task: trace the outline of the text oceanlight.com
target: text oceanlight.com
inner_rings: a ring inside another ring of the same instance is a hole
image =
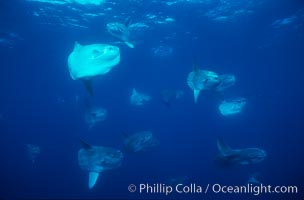
[[[267,194],[298,194],[298,186],[275,186],[259,184],[257,185],[250,184],[244,185],[223,185],[218,183],[212,184],[208,184],[204,186],[195,183],[187,184],[183,184],[169,185],[161,183],[149,184],[151,183],[142,183],[137,185],[133,184],[129,184],[128,190],[133,193],[134,192],[138,192],[141,194],[160,194],[169,195],[173,193],[188,194],[202,194],[213,193],[218,194],[216,193],[239,194],[250,194],[254,195]]]

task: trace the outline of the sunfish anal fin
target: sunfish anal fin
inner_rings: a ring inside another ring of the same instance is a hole
[[[93,187],[95,184],[99,176],[99,173],[97,172],[89,172],[89,184],[88,182],[89,189],[93,188]]]
[[[93,88],[92,84],[92,80],[90,79],[83,79],[82,81],[88,93],[92,96],[94,96]]]
[[[195,104],[197,101],[198,97],[200,93],[200,90],[193,89],[195,90],[193,90],[194,92],[194,98]]]

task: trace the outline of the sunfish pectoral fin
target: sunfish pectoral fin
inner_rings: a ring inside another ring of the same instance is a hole
[[[127,41],[124,42],[128,47],[133,48],[134,48],[134,45],[131,43]]]
[[[99,173],[97,172],[89,172],[89,184],[88,182],[89,189],[93,188],[93,187],[95,184],[99,176]]]
[[[83,79],[82,81],[88,93],[92,96],[94,96],[93,88],[92,84],[92,80],[90,79]]]
[[[217,142],[217,146],[219,150],[221,155],[223,156],[227,156],[227,155],[231,154],[232,150],[223,140],[221,137],[218,137]]]
[[[193,90],[194,92],[194,98],[195,104],[197,101],[198,97],[200,93],[200,90],[193,89],[195,90]]]

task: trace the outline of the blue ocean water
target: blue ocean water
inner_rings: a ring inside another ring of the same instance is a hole
[[[0,5],[1,96],[0,101],[0,199],[289,199],[303,199],[303,175],[304,109],[303,102],[304,5],[303,1],[246,0],[179,0],[175,1],[115,0],[102,2],[98,5],[69,0],[45,1],[31,0],[7,1],[1,0]],[[68,57],[73,50],[75,41],[83,45],[102,43],[119,46],[121,61],[109,73],[95,77],[92,81],[95,96],[90,96],[80,80],[72,80],[68,67]],[[121,150],[125,156],[119,168],[102,172],[94,187],[88,189],[88,172],[79,167],[77,155],[82,146],[80,139],[92,145],[110,147]],[[193,92],[187,84],[187,77],[195,64],[201,69],[213,71],[219,74],[233,74],[236,78],[236,84],[222,92],[202,91],[196,104],[193,98]],[[217,137],[223,138],[232,149],[259,148],[267,152],[266,158],[260,163],[244,165],[222,166],[217,161],[219,151],[217,147]],[[248,194],[215,192],[211,190],[213,185],[232,186],[246,185],[254,173],[261,184],[273,186],[297,186],[297,193],[286,192],[256,195],[252,192]],[[130,134],[148,130],[160,141],[158,145],[146,151],[131,153],[124,152],[124,133]],[[139,191],[140,184],[173,186],[177,184],[202,186],[203,192],[165,193]],[[218,108],[223,99],[230,99],[243,96],[248,100],[241,112],[234,115],[222,116]],[[111,22],[118,22],[127,25],[134,48],[130,48],[119,39],[108,32],[105,25]],[[90,129],[84,117],[93,105],[107,109],[106,120],[95,123]],[[140,106],[132,105],[129,100],[133,88],[151,97],[150,101]],[[169,107],[162,100],[163,90],[182,91],[181,97],[170,101]],[[40,148],[37,155],[30,154],[28,143]],[[128,191],[129,184],[134,184],[138,189],[134,192]],[[205,193],[208,184],[210,189]]]

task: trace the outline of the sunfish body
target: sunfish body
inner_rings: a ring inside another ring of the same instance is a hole
[[[93,90],[91,85],[91,81],[94,77],[108,73],[110,70],[120,62],[120,51],[118,47],[106,44],[101,44],[81,45],[77,42],[75,42],[74,49],[70,54],[68,58],[68,64],[70,75],[73,80],[81,80],[85,83],[86,88],[91,95],[93,95]]]
[[[125,43],[128,47],[133,48],[134,48],[134,45],[129,41],[130,39],[130,32],[127,26],[123,24],[115,22],[111,23],[108,23],[106,26],[108,32],[113,36],[119,39]]]
[[[152,132],[148,131],[144,131],[129,135],[125,135],[124,144],[125,150],[128,152],[132,153],[145,151],[149,149],[158,145],[159,143],[159,141],[153,137]]]
[[[93,186],[94,186],[101,172],[117,168],[122,165],[121,164],[123,159],[123,153],[119,150],[107,147],[97,146],[92,146],[82,141],[83,147],[78,152],[78,163],[81,169],[85,170],[89,172],[89,183],[88,185],[90,190]]]
[[[237,165],[235,164],[242,165],[246,165],[259,163],[265,159],[267,155],[265,151],[261,149],[257,148],[234,149],[232,149],[224,143],[224,141],[220,138],[218,138],[217,143],[218,148],[220,152],[218,156],[218,161],[219,161],[224,164],[233,165]]]

